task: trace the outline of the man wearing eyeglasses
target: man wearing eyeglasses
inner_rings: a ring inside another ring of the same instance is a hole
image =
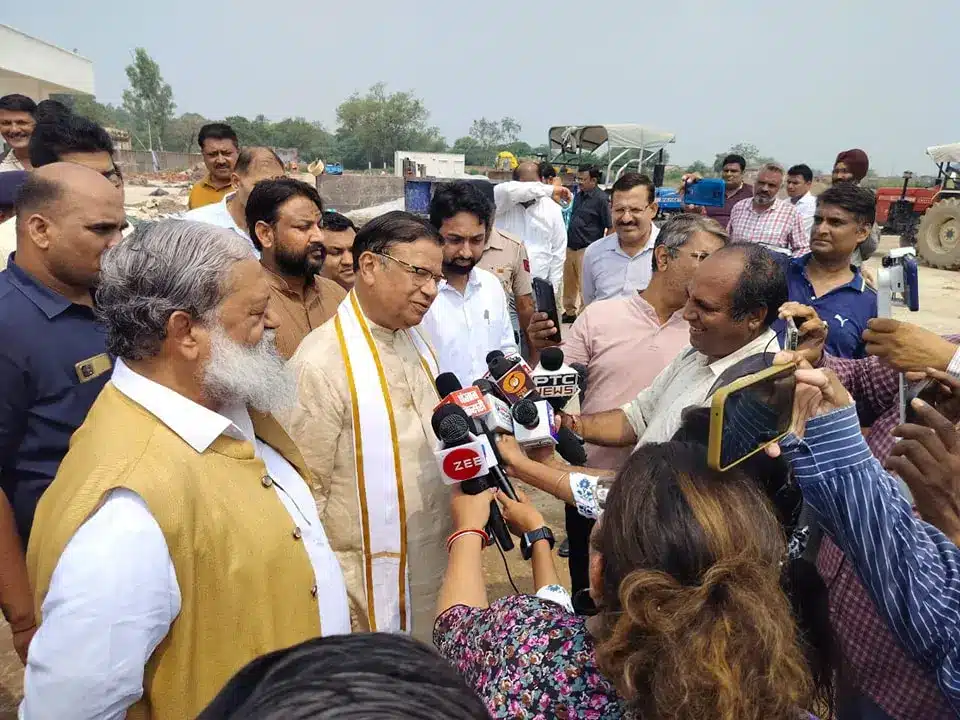
[[[429,224],[408,213],[396,211],[379,216],[360,229],[353,244],[356,283],[331,320],[307,335],[290,361],[297,378],[297,402],[285,424],[316,480],[314,491],[323,526],[342,566],[351,606],[353,631],[411,632],[420,640],[431,639],[438,592],[446,564],[445,540],[449,531],[448,494],[434,459],[436,440],[430,422],[438,398],[434,383],[439,370],[436,357],[419,326],[437,297],[442,275],[443,252],[438,232]]]
[[[476,266],[484,252],[488,230],[492,222],[493,208],[481,191],[472,183],[461,181],[437,187],[430,204],[430,222],[440,233],[443,243],[443,273],[446,280],[440,284],[438,296],[423,321],[423,327],[437,352],[441,372],[454,372],[465,388],[487,371],[485,357],[490,350],[499,349],[507,356],[518,353],[505,293],[500,282],[494,274]]]
[[[637,173],[626,173],[613,184],[611,198],[614,233],[592,243],[584,252],[582,272],[582,295],[584,307],[594,301],[623,295],[630,296],[649,285],[652,271],[651,256],[660,230],[652,223],[657,211],[654,184],[647,176]]]
[[[277,351],[287,360],[292,356],[303,339],[313,330],[334,316],[346,293],[336,282],[320,276],[326,255],[321,228],[322,202],[317,190],[309,184],[290,178],[260,181],[254,187],[245,205],[245,218],[252,242],[261,252],[261,262],[269,282],[273,309],[280,316],[280,324],[276,330]]]
[[[59,162],[63,162],[85,166],[100,174],[117,188],[123,191],[123,180],[114,158],[114,148],[111,138],[104,128],[89,119],[72,114],[62,116],[53,121],[41,123],[34,130],[31,136],[29,146],[30,163],[34,169]],[[16,217],[0,224],[0,248],[12,248],[16,247]],[[0,262],[0,270],[6,266],[8,255],[4,252]],[[127,225],[124,234],[132,232],[132,226]]]

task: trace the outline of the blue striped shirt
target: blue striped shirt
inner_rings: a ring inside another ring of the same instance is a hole
[[[960,713],[960,549],[935,527],[914,517],[910,503],[902,496],[896,479],[885,471],[869,450],[861,433],[854,405],[809,420],[802,441],[791,434],[780,443],[807,502],[819,514],[822,524],[850,560],[883,617],[902,645],[919,664],[935,672],[941,689],[954,711]]]

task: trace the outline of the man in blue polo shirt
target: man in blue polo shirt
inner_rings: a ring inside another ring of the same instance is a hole
[[[861,337],[869,320],[878,314],[877,292],[866,283],[858,268],[852,265],[851,259],[858,246],[869,237],[875,218],[875,197],[872,191],[852,184],[837,184],[828,189],[818,197],[810,241],[811,253],[785,261],[790,300],[811,306],[828,325],[828,335],[825,348],[833,356],[848,358],[861,358],[865,356],[865,345]],[[773,328],[782,336],[783,323],[779,321]]]
[[[125,221],[122,192],[97,171],[79,164],[60,162],[35,169],[21,187],[16,203],[17,247],[0,276],[0,482],[13,507],[19,533],[26,547],[37,501],[55,476],[73,432],[79,427],[100,390],[110,377],[112,364],[106,352],[105,333],[95,320],[92,292],[98,282],[101,253],[120,240]]]

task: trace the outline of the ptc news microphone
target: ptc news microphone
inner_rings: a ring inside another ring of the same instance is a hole
[[[541,351],[540,362],[533,372],[532,376],[537,392],[552,405],[557,412],[563,408],[570,398],[578,394],[580,390],[580,376],[576,369],[564,363],[563,351],[557,347],[549,347]]]
[[[458,484],[465,494],[475,495],[497,485],[490,473],[491,461],[495,461],[485,441],[470,433],[470,421],[462,409],[455,405],[449,404],[436,408],[431,421],[442,447],[434,454],[443,479],[446,484]],[[504,551],[510,551],[515,545],[496,501],[491,501],[489,520],[487,526],[489,533]]]

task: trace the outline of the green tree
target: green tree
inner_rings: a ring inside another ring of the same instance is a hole
[[[179,152],[199,152],[196,142],[199,129],[210,120],[199,114],[195,113],[185,113],[180,116],[169,121],[162,138],[163,146],[172,151]]]
[[[730,149],[723,153],[719,153],[715,156],[715,160],[713,166],[715,172],[721,172],[724,158],[731,154],[737,154],[743,156],[746,161],[748,166],[755,166],[764,164],[768,162],[776,162],[773,158],[760,155],[759,149],[754,145],[750,143],[739,143],[730,147]]]
[[[521,130],[521,125],[511,117],[503,117],[500,121],[490,120],[483,117],[473,121],[468,135],[476,141],[481,161],[475,164],[489,165],[493,163],[496,155],[506,145],[518,142],[518,137]]]
[[[704,175],[711,172],[711,167],[702,161],[697,160],[686,168],[685,172],[690,173],[698,173]]]
[[[351,143],[351,151],[358,149],[362,152],[362,159],[352,155],[351,162],[360,161],[361,166],[367,162],[379,165],[392,162],[394,152],[398,150],[420,150],[425,145],[435,144],[439,136],[439,130],[427,125],[429,114],[423,102],[411,92],[402,91],[387,93],[385,83],[380,82],[372,86],[365,95],[354,93],[337,108],[338,129],[336,135],[340,142],[352,137],[356,143]]]
[[[174,102],[172,89],[162,78],[158,64],[149,56],[144,48],[137,47],[134,52],[134,62],[125,69],[131,87],[123,92],[123,107],[135,118],[137,130],[147,135],[149,148],[152,149],[153,138],[157,137],[161,151],[163,149],[162,138],[176,106]]]
[[[485,165],[485,152],[476,139],[470,136],[464,136],[457,139],[451,148],[451,152],[464,154],[465,158],[465,165]]]

